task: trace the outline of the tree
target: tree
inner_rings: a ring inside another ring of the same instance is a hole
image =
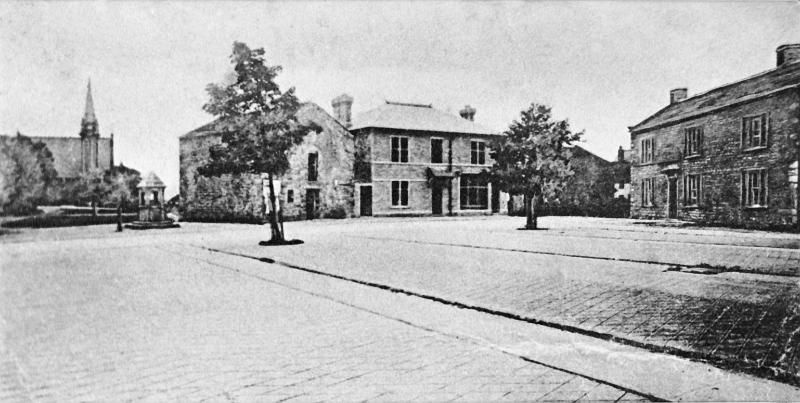
[[[93,169],[80,174],[72,189],[74,200],[80,203],[90,203],[92,208],[92,215],[96,217],[96,210],[97,206],[104,202],[112,190],[106,180],[106,174],[103,170],[97,169]]]
[[[15,214],[27,214],[36,210],[37,205],[48,201],[56,176],[52,154],[42,142],[34,142],[29,138],[18,133],[15,137],[0,136],[0,160],[4,160],[0,167],[0,181],[2,185],[0,199],[3,212]]]
[[[218,118],[217,128],[221,133],[221,143],[209,148],[210,158],[208,163],[198,169],[198,174],[205,176],[219,176],[223,174],[268,174],[271,238],[267,244],[281,244],[286,242],[278,221],[273,179],[282,175],[289,167],[288,154],[293,147],[301,142],[304,136],[313,130],[322,130],[314,125],[304,125],[299,122],[296,114],[300,106],[293,87],[282,93],[275,80],[282,66],[268,66],[265,60],[263,48],[251,49],[244,43],[234,41],[231,60],[236,76],[229,85],[211,83],[206,88],[210,99],[203,109]]]
[[[570,150],[566,147],[579,140],[584,132],[573,133],[566,120],[554,121],[549,106],[532,103],[528,109],[521,112],[520,119],[512,122],[505,134],[494,141],[491,146],[495,161],[491,171],[493,184],[512,195],[523,195],[525,200],[526,225],[524,229],[537,229],[538,207],[544,197],[554,198],[572,173],[569,164]]]

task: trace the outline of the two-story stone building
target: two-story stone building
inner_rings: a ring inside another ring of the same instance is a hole
[[[757,227],[789,226],[797,223],[798,137],[800,133],[800,43],[777,47],[777,67],[745,79],[690,97],[684,87],[670,91],[670,104],[630,129],[632,145],[632,169],[631,215],[635,218],[677,218],[718,224]]]
[[[351,128],[356,143],[355,174],[355,215],[396,216],[488,214],[504,210],[507,198],[491,186],[486,175],[492,164],[488,145],[493,137],[500,134],[474,123],[475,109],[468,106],[461,111],[461,117],[438,110],[429,105],[393,102],[387,102],[356,117]],[[348,125],[352,98],[347,97],[344,104],[334,104],[335,114]]]
[[[284,175],[275,181],[277,202],[285,219],[311,219],[319,217],[344,217],[353,215],[353,178],[354,144],[352,135],[346,128],[315,103],[304,103],[296,114],[302,123],[312,122],[323,129],[317,133],[313,131],[306,135],[302,143],[292,149],[289,156],[290,168]],[[196,221],[222,221],[263,222],[267,220],[269,188],[266,175],[223,175],[219,177],[199,176],[196,169],[205,164],[209,157],[209,147],[222,141],[220,135],[213,122],[181,136],[179,140],[180,158],[180,186],[181,210],[185,220]]]

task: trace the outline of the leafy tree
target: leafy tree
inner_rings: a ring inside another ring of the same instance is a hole
[[[282,175],[289,167],[288,154],[292,147],[300,143],[305,135],[312,130],[321,130],[318,126],[301,124],[296,115],[300,105],[293,87],[282,93],[275,80],[282,67],[267,65],[263,48],[251,49],[244,43],[234,42],[231,60],[235,73],[235,81],[227,85],[211,83],[206,88],[210,99],[203,109],[218,118],[217,128],[222,134],[221,143],[210,147],[210,161],[197,171],[204,176],[218,176],[224,174],[267,174],[269,186],[271,244],[280,244],[286,241],[278,221],[273,179]]]
[[[56,180],[56,172],[54,168],[53,158],[46,145],[40,142],[34,142],[29,138],[18,133],[15,137],[0,137],[0,159],[4,161],[0,166],[0,187],[0,200],[2,208],[5,213],[20,214],[27,214],[35,211],[37,205],[48,201]]]
[[[94,169],[82,173],[72,187],[72,195],[75,201],[83,204],[87,203],[91,204],[92,210],[92,215],[96,217],[96,207],[102,203],[111,193],[111,188],[105,180],[106,176],[105,171],[98,169]]]
[[[569,163],[570,151],[566,146],[580,140],[583,132],[574,133],[566,120],[557,121],[552,118],[550,106],[532,103],[528,109],[521,112],[519,120],[513,121],[508,130],[491,144],[495,162],[491,171],[493,181],[500,189],[513,195],[523,195],[525,200],[526,225],[525,229],[537,229],[538,207],[544,197],[554,198],[572,173]]]
[[[109,187],[109,191],[104,202],[116,205],[122,209],[129,210],[135,208],[138,204],[137,200],[138,194],[138,185],[141,181],[141,175],[139,171],[120,164],[105,172],[104,177],[104,182]]]

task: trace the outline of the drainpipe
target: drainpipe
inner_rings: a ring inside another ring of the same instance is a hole
[[[448,216],[452,216],[453,214],[452,198],[453,186],[453,179],[452,175],[448,179]],[[448,161],[447,172],[452,173],[453,169],[453,158],[452,151],[453,135],[451,134],[448,139]]]

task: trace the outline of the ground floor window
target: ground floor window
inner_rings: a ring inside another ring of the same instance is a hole
[[[766,169],[753,169],[749,170],[743,171],[742,176],[742,200],[745,207],[762,207],[766,206],[767,186],[767,173]]]
[[[685,206],[694,206],[698,205],[701,195],[701,179],[700,175],[696,174],[689,174],[684,176],[683,187],[683,201]]]
[[[403,207],[408,206],[409,182],[407,181],[392,181],[391,186],[392,206],[397,207]]]
[[[461,209],[488,209],[488,181],[483,177],[479,175],[472,175],[466,174],[461,176],[460,183],[460,199]]]
[[[641,180],[641,206],[652,206],[655,198],[655,193],[654,195],[655,187],[655,178],[646,178]]]

